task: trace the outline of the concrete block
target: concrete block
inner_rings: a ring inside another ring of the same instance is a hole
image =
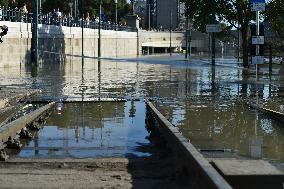
[[[284,173],[279,170],[268,162],[261,160],[247,160],[225,159],[213,159],[212,162],[213,166],[220,172],[233,187],[237,189],[260,189],[258,188],[265,189],[283,189],[284,179]]]

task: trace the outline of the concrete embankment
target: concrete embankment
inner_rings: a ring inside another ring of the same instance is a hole
[[[284,173],[269,162],[262,160],[256,160],[244,158],[240,159],[224,157],[222,158],[213,158],[205,159],[201,153],[195,149],[195,147],[180,133],[178,129],[171,124],[154,106],[149,100],[147,103],[148,112],[150,113],[151,124],[147,125],[156,125],[156,129],[160,131],[168,144],[174,152],[176,154],[181,158],[182,166],[186,168],[190,175],[198,175],[198,179],[194,180],[203,188],[214,188],[231,187],[238,189],[268,189],[272,188],[279,189],[283,189],[284,179]],[[277,115],[278,118],[280,114],[266,109],[260,109],[266,112],[273,113],[273,116]],[[153,131],[155,128],[151,128]]]
[[[97,29],[84,28],[84,34],[82,37],[82,29],[79,27],[72,27],[49,25],[39,25],[39,56],[41,60],[48,61],[60,60],[64,59],[67,55],[78,56],[82,56],[82,49],[84,49],[84,56],[91,57],[98,57],[98,41],[99,37]],[[184,32],[172,32],[171,36],[168,32],[148,32],[143,30],[139,30],[135,32],[106,30],[101,30],[101,56],[104,57],[130,56],[142,54],[142,48],[143,44],[148,43],[162,44],[171,40],[173,45],[178,44],[179,46],[184,43]],[[8,34],[4,37],[4,41],[0,46],[1,53],[0,58],[1,62],[0,67],[2,67],[22,63],[29,62],[32,33],[31,32],[31,24],[27,23],[13,22],[1,21],[0,25],[6,25],[10,28]]]
[[[178,129],[171,124],[154,106],[150,101],[146,101],[149,115],[149,117],[153,123],[149,125],[155,125],[159,131],[163,136],[171,148],[182,160],[182,165],[189,173],[189,175],[193,175],[192,179],[198,187],[203,188],[212,188],[227,189],[232,188],[227,182],[213,167],[197,150],[178,130]]]

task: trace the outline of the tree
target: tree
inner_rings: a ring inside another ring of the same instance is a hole
[[[266,19],[268,20],[272,28],[278,35],[278,36],[284,40],[284,0],[271,0],[268,4],[265,13]]]
[[[274,33],[275,37],[271,36],[271,38],[267,40],[269,44],[277,48],[278,47],[279,48],[280,47],[283,52],[284,50],[284,0],[271,0],[268,4],[265,13],[265,19],[268,21],[271,28],[270,28]],[[284,59],[284,54],[283,57]]]
[[[200,31],[204,32],[207,24],[212,24],[215,19],[222,23],[225,23],[229,29],[236,28],[240,30],[242,35],[242,42],[243,62],[243,66],[248,69],[249,63],[249,59],[248,55],[249,49],[249,35],[248,37],[249,25],[254,15],[251,10],[249,0],[181,0],[185,2],[186,10],[186,16],[193,21],[194,27]]]
[[[69,0],[45,0],[43,1],[42,2],[43,12],[52,12],[54,8],[55,9],[59,8],[60,6],[61,11],[66,14],[70,12],[70,8],[67,4],[71,1]],[[88,13],[92,16],[98,16],[99,12],[99,10],[100,0],[83,0],[83,13],[86,15]],[[103,13],[106,15],[109,20],[114,20],[115,14],[114,16],[115,9],[115,5],[114,0],[102,0],[102,5]],[[118,0],[118,18],[119,20],[124,17],[131,12],[131,5],[126,1],[128,0]],[[81,15],[81,6],[82,0],[78,0],[79,5],[78,10],[79,15]]]

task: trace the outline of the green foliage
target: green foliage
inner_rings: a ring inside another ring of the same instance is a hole
[[[70,13],[70,8],[68,4],[71,0],[43,0],[42,3],[43,12],[51,12],[55,9],[60,8],[60,11],[63,11],[65,15],[66,14]],[[88,12],[91,17],[95,15],[98,16],[99,12],[99,8],[100,0],[78,0],[79,5],[78,6],[78,12],[76,12],[80,15],[82,14],[81,9],[82,1],[83,3],[83,14],[86,16]],[[103,13],[107,15],[108,19],[113,20],[114,20],[115,14],[115,5],[114,0],[103,0],[102,3],[102,9]],[[129,3],[128,4],[126,0],[118,0],[118,19],[125,17],[126,15],[130,13],[131,9],[131,7]]]
[[[250,8],[249,0],[180,0],[185,3],[186,7],[186,16],[191,19],[195,28],[200,31],[205,32],[206,24],[211,24],[216,22],[216,19],[219,23],[223,23],[224,32],[229,31],[233,28],[237,28],[241,30],[243,43],[242,45],[244,66],[248,68],[248,33],[250,21],[252,20],[254,15]],[[218,34],[220,38],[224,38],[224,35],[222,34]]]
[[[284,0],[271,0],[268,4],[265,13],[266,19],[268,20],[271,25],[272,29],[273,30],[277,33],[282,40],[284,39]]]
[[[0,0],[0,5],[6,7],[8,7],[9,0]]]
[[[234,27],[237,28],[239,23],[241,27],[248,27],[248,25],[253,18],[254,15],[250,8],[249,0],[182,0],[186,6],[186,15],[192,20],[195,27],[197,29],[204,32],[205,30],[206,24],[211,24],[217,20],[222,23],[224,23],[228,26],[232,28]]]

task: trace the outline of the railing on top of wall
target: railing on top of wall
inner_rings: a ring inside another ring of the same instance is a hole
[[[60,26],[75,27],[81,27],[82,25],[82,18],[78,17],[75,18],[71,16],[67,16],[65,15],[61,16],[57,16],[57,14],[53,13],[49,13],[45,14],[39,14],[38,20],[39,19],[39,24],[52,25]],[[22,22],[27,23],[32,23],[33,21],[33,13],[28,12],[24,13],[23,9],[14,9],[2,7],[0,7],[0,21]],[[114,30],[119,31],[136,32],[137,28],[127,26],[123,25],[117,25],[109,22],[103,21],[101,23],[101,29],[106,30]],[[97,18],[91,19],[87,19],[83,18],[83,24],[84,28],[99,29],[99,22]]]

